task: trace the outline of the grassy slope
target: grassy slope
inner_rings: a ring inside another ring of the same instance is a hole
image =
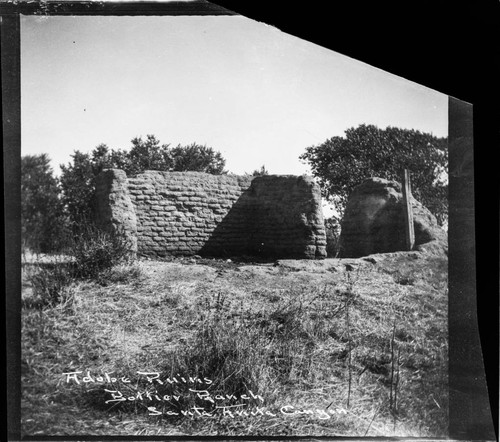
[[[22,424],[24,434],[75,435],[150,435],[154,434],[225,435],[292,435],[447,436],[447,262],[445,258],[403,253],[377,256],[375,264],[360,260],[327,260],[320,262],[284,261],[280,264],[242,264],[207,260],[141,261],[129,267],[117,267],[104,281],[74,283],[66,289],[66,300],[55,307],[23,308],[22,359]],[[266,409],[276,411],[286,404],[302,409],[346,409],[348,413],[321,420],[313,415],[197,418],[177,419],[148,415],[145,402],[105,405],[110,396],[100,385],[68,385],[62,373],[77,370],[133,376],[139,369],[186,375],[203,374],[218,381],[212,391],[235,393],[250,389],[264,397]],[[26,284],[23,295],[26,300],[30,298],[30,287]]]

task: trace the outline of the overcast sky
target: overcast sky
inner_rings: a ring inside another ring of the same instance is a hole
[[[154,134],[161,142],[173,145],[196,142],[218,149],[227,160],[225,169],[238,174],[254,171],[264,165],[271,174],[302,174],[310,171],[298,158],[307,146],[318,144],[362,123],[415,129],[443,137],[448,133],[447,96],[282,32],[275,28],[240,16],[166,16],[162,17],[58,16],[21,16],[21,58],[22,154],[48,153],[53,162],[54,171],[59,174],[59,164],[70,162],[70,154],[76,149],[87,152],[103,142],[111,148],[130,148],[132,137]]]

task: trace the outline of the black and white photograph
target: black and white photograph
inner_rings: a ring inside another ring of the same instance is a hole
[[[355,437],[448,438],[457,413],[449,410],[461,391],[452,375],[462,362],[449,353],[455,335],[455,304],[449,299],[457,289],[450,259],[457,259],[455,242],[474,259],[474,224],[464,224],[472,233],[454,227],[452,204],[466,203],[471,189],[451,184],[473,178],[472,108],[451,96],[208,2],[163,2],[177,5],[173,14],[70,14],[20,14],[19,21],[20,159],[20,429],[22,438],[55,436],[268,437]],[[483,412],[487,438],[491,420],[487,404]],[[481,347],[475,344],[477,366],[482,371]],[[189,6],[198,5],[204,13],[195,13]]]

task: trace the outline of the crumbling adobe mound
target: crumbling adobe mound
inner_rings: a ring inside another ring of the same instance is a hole
[[[342,223],[340,242],[340,256],[354,258],[377,253],[385,253],[406,250],[405,239],[403,201],[400,183],[379,178],[370,178],[355,188],[349,198]],[[412,202],[415,236],[415,243],[414,250],[423,251],[429,253],[447,253],[448,246],[447,239],[447,234],[438,224],[434,215],[419,202],[412,197]]]

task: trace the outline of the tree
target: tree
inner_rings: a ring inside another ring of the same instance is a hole
[[[187,146],[183,146],[179,145],[173,148],[166,144],[161,145],[154,135],[147,135],[146,141],[139,137],[132,140],[132,147],[129,152],[123,151],[112,151],[109,159],[113,167],[122,169],[126,172],[128,176],[133,176],[146,170],[171,171],[195,171],[208,173],[217,175],[224,174],[225,160],[220,153],[209,147],[200,145],[193,143]]]
[[[171,171],[197,171],[215,174],[224,174],[225,160],[220,153],[208,147],[194,144],[172,148],[167,145],[161,145],[154,135],[148,135],[144,141],[140,136],[131,140],[132,146],[129,151],[120,149],[111,150],[104,144],[99,145],[90,153],[83,153],[77,150],[72,154],[72,162],[61,166],[61,187],[63,194],[63,201],[74,226],[90,221],[93,217],[93,211],[96,177],[105,168],[116,168],[124,170],[128,176],[134,176],[146,170]]]
[[[131,141],[132,147],[130,151],[124,153],[126,159],[124,167],[116,167],[118,168],[122,168],[129,176],[138,174],[146,170],[151,170],[168,171],[173,169],[173,161],[167,145],[161,145],[154,135],[147,135],[145,142],[140,138],[135,138]]]
[[[21,156],[21,227],[23,246],[35,252],[47,253],[58,250],[61,245],[61,239],[65,221],[63,211],[63,205],[59,197],[59,191],[57,179],[53,176],[53,172],[50,166],[50,160],[47,154]]]
[[[106,154],[107,147],[101,145],[97,147],[91,155],[76,150],[72,155],[73,161],[66,166],[61,164],[61,172],[60,183],[63,195],[62,199],[71,221],[74,227],[83,222],[92,219],[92,206],[95,190],[95,179],[97,175],[103,167],[102,162],[107,159]]]
[[[187,146],[178,146],[170,150],[170,154],[173,162],[173,170],[178,171],[195,171],[218,175],[226,173],[224,169],[225,165],[225,160],[220,153],[215,151],[211,148],[194,143]]]
[[[416,131],[391,127],[380,129],[373,125],[361,125],[356,128],[351,128],[345,131],[345,137],[333,137],[318,145],[307,147],[305,153],[301,155],[300,159],[309,163],[314,176],[318,178],[324,197],[335,204],[338,211],[342,216],[349,195],[355,186],[361,183],[364,179],[374,176],[392,180],[400,181],[401,173],[405,168],[410,170],[412,179],[412,194],[435,215],[441,225],[447,220],[447,139]]]

